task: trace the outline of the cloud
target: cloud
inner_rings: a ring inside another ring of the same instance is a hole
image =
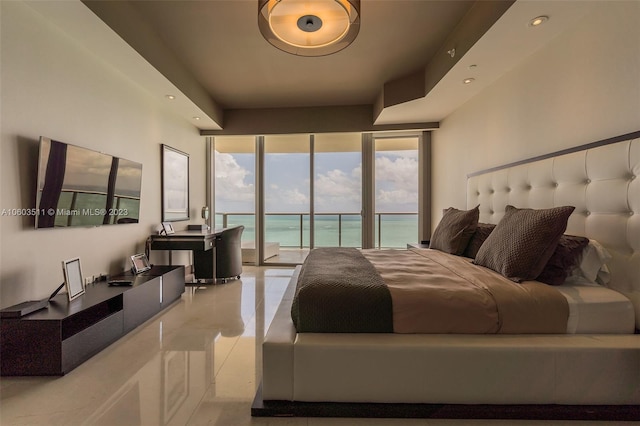
[[[404,157],[398,157],[394,159],[387,157],[378,157],[375,164],[376,170],[376,180],[382,182],[389,182],[396,186],[417,192],[418,183],[417,179],[418,173],[418,162],[416,158]]]
[[[416,152],[387,152],[377,156],[375,161],[376,185],[376,209],[383,212],[412,211],[417,210],[418,190],[418,164]],[[316,175],[315,188],[316,212],[359,212],[361,208],[361,181],[362,169],[360,164],[350,170],[334,169]],[[216,152],[216,189],[217,211],[253,211],[254,195],[253,172],[241,166],[231,154]],[[295,212],[308,211],[310,199],[308,192],[308,180],[299,181],[289,181],[286,186],[283,182],[269,184],[265,202],[267,210],[273,212]]]
[[[386,155],[377,157],[375,162],[376,172],[376,210],[390,212],[413,211],[417,211],[418,191],[418,163],[416,155],[406,155],[402,156],[397,154],[392,157]]]
[[[254,187],[253,183],[246,182],[253,176],[252,172],[240,166],[232,154],[220,153],[216,151],[215,156],[215,170],[216,200],[221,204],[218,208],[218,210],[225,208],[225,202],[236,202],[241,201],[250,202],[251,210],[254,197]]]
[[[297,188],[281,189],[276,185],[272,185],[272,189],[265,194],[265,209],[271,213],[299,213],[308,212],[309,208],[308,208],[310,200],[308,195],[302,192]]]
[[[336,169],[317,175],[315,182],[315,190],[316,210],[320,212],[359,212],[361,209],[361,182],[359,174],[360,168],[359,166],[348,174],[342,170]]]

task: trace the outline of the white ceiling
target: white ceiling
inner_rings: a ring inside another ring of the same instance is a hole
[[[197,91],[160,72],[163,61],[179,65],[183,75],[221,110],[234,109],[360,105],[373,105],[386,83],[423,70],[445,46],[445,41],[473,5],[473,1],[391,0],[362,0],[361,30],[355,42],[344,50],[333,55],[318,58],[298,57],[280,51],[266,42],[257,28],[257,0],[161,1],[104,2],[103,7],[126,7],[128,30],[145,34],[148,43],[156,43],[154,54],[144,58],[131,47],[135,42],[127,43],[83,4],[78,1],[29,2],[31,6],[93,53],[148,92],[162,104],[203,130],[221,130],[221,119],[202,105],[202,98],[191,95]],[[519,0],[467,51],[426,96],[383,108],[374,124],[438,122],[570,26],[592,6],[590,1],[553,1]],[[551,17],[545,25],[534,29],[527,26],[528,20],[540,14]],[[475,83],[468,85],[461,84],[465,77],[475,77]],[[174,94],[177,98],[168,102],[165,94]]]
[[[386,108],[378,117],[376,124],[425,122],[442,120],[460,106],[489,86],[568,28],[575,24],[578,19],[594,6],[594,1],[547,1],[521,0],[516,2],[464,56],[425,97]],[[528,25],[530,20],[538,16],[548,16],[549,20],[544,24],[535,28]],[[468,85],[462,82],[467,78],[475,78],[474,82]]]

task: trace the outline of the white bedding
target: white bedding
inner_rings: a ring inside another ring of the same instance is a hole
[[[554,287],[563,294],[569,303],[569,316],[567,324],[567,334],[633,334],[635,325],[635,315],[633,306],[630,300],[620,293],[605,287],[588,285],[565,285]]]

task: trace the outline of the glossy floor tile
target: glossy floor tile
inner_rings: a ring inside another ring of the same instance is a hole
[[[450,420],[279,418],[251,418],[250,407],[261,376],[261,343],[293,271],[289,268],[261,268],[245,266],[241,280],[199,289],[187,288],[180,301],[99,353],[65,376],[52,378],[38,377],[0,378],[0,425],[95,425],[118,426],[141,425],[210,425],[231,426],[254,425],[311,426],[334,425],[338,426],[393,425],[538,425],[615,424],[603,422],[569,422]]]

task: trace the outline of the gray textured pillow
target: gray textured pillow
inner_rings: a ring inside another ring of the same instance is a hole
[[[584,250],[589,243],[589,239],[581,236],[563,235],[560,239],[553,254],[536,280],[551,285],[560,285],[564,283],[566,279],[578,264]]]
[[[439,250],[448,253],[458,255],[462,255],[477,227],[479,216],[479,205],[473,209],[465,211],[456,209],[452,207],[443,210],[443,217],[432,235],[429,248]]]
[[[463,256],[471,258],[475,258],[480,248],[484,242],[492,232],[496,225],[494,224],[480,223],[479,221],[477,228],[464,251]]]
[[[554,252],[560,238],[566,229],[568,219],[575,207],[569,206],[538,210],[530,209],[518,209],[512,206],[506,206],[505,215],[481,246],[473,263],[491,269],[516,282],[527,280],[532,280],[538,277]]]

